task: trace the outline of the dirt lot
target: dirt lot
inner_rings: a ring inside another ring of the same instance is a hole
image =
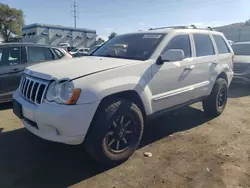
[[[203,187],[212,188],[216,187],[243,188],[250,188],[250,88],[238,85],[231,87],[228,104],[226,110],[221,117],[214,119],[209,119],[205,118],[200,104],[185,108],[180,110],[178,114],[172,115],[164,115],[156,119],[152,120],[146,128],[143,140],[141,146],[129,160],[120,166],[111,169],[107,169],[99,165],[86,154],[80,146],[70,146],[49,142],[41,139],[33,135],[24,129],[19,121],[12,113],[11,104],[5,104],[0,106],[0,188],[17,187],[24,188],[28,187],[32,188],[39,187],[92,187],[126,188],[133,187],[157,187],[172,188],[176,187],[199,188]],[[150,158],[142,156],[147,150],[154,155]]]

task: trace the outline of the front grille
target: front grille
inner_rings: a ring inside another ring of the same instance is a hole
[[[244,73],[247,69],[248,68],[248,64],[244,63],[234,63],[234,73]]]
[[[27,76],[23,76],[20,83],[19,90],[23,97],[30,102],[34,103],[38,105],[42,103],[44,98],[45,94],[48,84],[49,83],[45,81],[40,79]]]

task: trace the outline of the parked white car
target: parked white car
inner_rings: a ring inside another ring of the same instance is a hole
[[[14,93],[13,108],[14,112],[22,121],[25,127],[31,132],[44,139],[73,145],[84,143],[87,150],[94,158],[103,163],[110,164],[118,163],[127,159],[133,154],[140,142],[147,117],[182,107],[202,100],[205,113],[210,116],[219,116],[223,111],[227,102],[227,91],[233,77],[233,51],[222,33],[214,31],[198,29],[183,29],[169,28],[167,29],[156,29],[117,36],[103,45],[90,56],[56,63],[49,63],[32,66],[26,69],[18,90]]]
[[[235,55],[234,72],[233,82],[241,83],[250,84],[250,42],[237,42],[239,43],[234,43],[232,46]]]
[[[89,48],[79,48],[77,49],[78,48],[71,50],[69,53],[74,57],[79,57],[87,55],[89,55]]]

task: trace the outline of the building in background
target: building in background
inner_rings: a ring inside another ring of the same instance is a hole
[[[27,25],[22,28],[22,41],[24,42],[28,42],[53,45],[59,46],[62,43],[68,43],[70,46],[78,48],[86,48],[90,47],[95,44],[96,38],[96,32],[95,30],[79,28],[67,27],[56,25],[42,24],[34,23],[36,24]]]
[[[228,40],[231,40],[235,42],[250,41],[250,23],[246,22],[241,22],[243,23],[237,23],[229,25],[219,27],[215,28],[217,30],[223,33],[225,33],[224,34]]]

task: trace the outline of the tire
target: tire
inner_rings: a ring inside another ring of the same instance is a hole
[[[211,93],[203,102],[203,108],[206,115],[210,117],[216,117],[220,115],[224,110],[227,102],[228,86],[226,80],[222,78],[218,78],[215,82],[214,86]]]
[[[107,165],[116,165],[128,159],[132,155],[139,145],[140,141],[142,137],[144,126],[143,116],[141,111],[136,104],[127,100],[121,99],[114,99],[102,103],[98,109],[90,128],[85,139],[85,147],[88,153],[94,158],[101,163]]]

